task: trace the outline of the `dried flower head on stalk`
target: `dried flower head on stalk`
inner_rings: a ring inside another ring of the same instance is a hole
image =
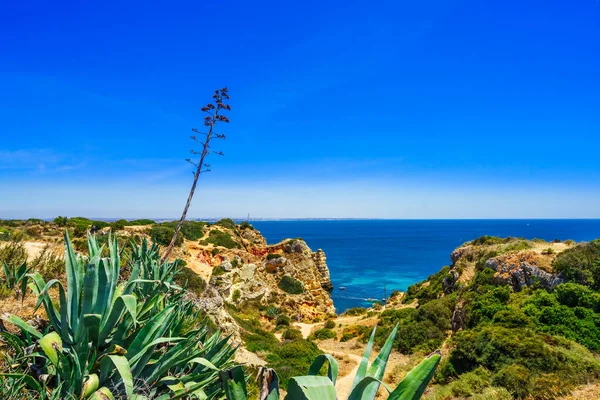
[[[180,219],[175,229],[172,239],[169,244],[162,257],[161,262],[166,260],[175,244],[178,235],[184,222],[196,188],[199,176],[204,172],[210,172],[210,165],[205,163],[205,159],[211,152],[217,155],[224,156],[223,152],[210,149],[210,141],[213,139],[226,139],[225,134],[214,132],[216,123],[228,123],[230,122],[228,117],[219,113],[232,110],[230,105],[223,102],[230,99],[227,87],[216,90],[212,97],[214,101],[201,108],[201,111],[207,114],[204,118],[204,126],[208,128],[206,132],[202,132],[195,128],[191,129],[196,135],[191,136],[191,139],[202,145],[202,151],[190,150],[191,154],[200,156],[198,164],[188,158],[185,160],[195,166],[194,178],[192,186]],[[204,140],[200,140],[197,135],[205,135]]]

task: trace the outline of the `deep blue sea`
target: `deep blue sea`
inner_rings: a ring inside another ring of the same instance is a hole
[[[450,262],[450,253],[461,244],[483,235],[523,237],[528,239],[539,238],[550,241],[556,239],[564,240],[587,241],[600,237],[600,220],[299,220],[295,221],[251,221],[271,245],[285,238],[302,237],[314,251],[320,248],[325,251],[334,287],[332,297],[338,313],[351,307],[368,306],[367,298],[382,298],[385,284],[388,296],[393,289],[405,291],[409,285],[425,279]],[[339,286],[346,286],[346,291],[339,290]]]

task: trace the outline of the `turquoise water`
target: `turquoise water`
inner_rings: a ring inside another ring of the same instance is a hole
[[[450,253],[458,246],[465,242],[484,235],[522,237],[530,239],[534,238],[585,241],[600,238],[600,220],[300,220],[296,221],[252,221],[253,225],[262,233],[271,245],[285,238],[302,237],[313,250],[320,248],[325,251],[334,287],[332,297],[338,313],[351,307],[368,306],[367,298],[383,298],[384,284],[388,294],[394,289],[405,291],[409,285],[421,281],[450,263]],[[339,286],[346,286],[346,291],[339,290]]]

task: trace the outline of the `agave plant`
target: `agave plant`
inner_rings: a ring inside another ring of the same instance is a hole
[[[368,362],[372,350],[376,327],[372,332],[363,357],[356,373],[348,400],[373,400],[382,384],[388,393],[388,400],[416,400],[420,399],[433,376],[441,358],[441,352],[434,352],[409,372],[399,385],[391,391],[382,381],[397,329],[397,325],[389,336],[373,363]],[[331,355],[323,354],[315,359],[309,369],[307,376],[294,377],[289,380],[286,399],[291,400],[334,400],[338,399],[335,387],[338,373],[338,364]],[[248,398],[243,370],[239,365],[229,370],[220,372],[220,380],[225,389],[227,400],[244,400]],[[265,368],[259,372],[260,400],[279,400],[280,396],[279,387],[279,380],[274,370]],[[327,376],[318,376],[319,370],[328,362],[328,371]]]
[[[221,338],[219,331],[211,336],[205,326],[184,333],[182,320],[196,317],[191,303],[182,302],[182,290],[172,283],[177,263],[157,263],[158,253],[143,247],[134,253],[131,275],[127,281],[119,283],[120,262],[117,241],[109,239],[109,257],[101,258],[102,250],[93,236],[88,237],[89,257],[76,254],[69,239],[65,233],[67,288],[56,279],[45,282],[39,273],[29,274],[29,286],[38,297],[38,306],[43,305],[49,320],[50,331],[42,333],[16,316],[7,314],[3,319],[21,328],[21,336],[2,332],[19,356],[21,376],[27,376],[49,386],[63,396],[74,396],[80,399],[121,397],[143,399],[141,394],[136,394],[136,382],[144,382],[146,395],[156,398],[176,398],[180,396],[196,396],[201,398],[219,394],[218,371],[232,365],[230,360],[235,350],[228,343],[228,338]],[[60,307],[56,307],[50,298],[49,290],[54,287],[58,289]],[[16,371],[10,377],[15,378],[19,376]],[[26,347],[31,341],[36,345]],[[34,351],[24,351],[33,347]]]
[[[27,282],[26,275],[30,272],[32,268],[28,268],[26,260],[25,262],[18,266],[14,265],[9,265],[4,261],[2,261],[3,267],[4,276],[0,280],[1,283],[9,289],[17,289],[21,284],[21,293],[25,292]]]

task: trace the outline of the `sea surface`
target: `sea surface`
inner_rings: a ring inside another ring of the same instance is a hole
[[[421,281],[450,263],[450,253],[463,243],[484,235],[521,237],[529,239],[538,238],[550,241],[556,239],[564,240],[587,241],[600,238],[600,220],[292,220],[280,221],[251,221],[271,245],[285,238],[302,237],[314,251],[319,248],[325,251],[333,285],[332,297],[338,313],[352,307],[369,306],[367,299],[381,299],[384,294],[384,285],[388,296],[392,290],[405,291],[410,285]],[[344,286],[347,290],[339,290],[340,286]]]

